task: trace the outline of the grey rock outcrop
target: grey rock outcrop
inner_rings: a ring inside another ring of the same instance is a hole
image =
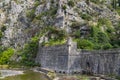
[[[0,19],[0,27],[1,29],[4,25],[6,28],[6,29],[3,33],[4,35],[1,40],[3,46],[12,46],[15,48],[17,48],[17,46],[22,47],[23,47],[24,44],[29,41],[30,38],[35,35],[35,31],[36,33],[40,31],[42,27],[51,26],[56,26],[56,27],[64,29],[69,33],[71,30],[70,26],[72,25],[72,22],[76,22],[83,23],[87,21],[83,19],[82,18],[81,13],[87,14],[92,16],[93,18],[89,21],[94,22],[98,21],[97,20],[97,18],[92,14],[96,14],[98,17],[99,18],[107,18],[111,20],[114,26],[118,22],[119,18],[118,14],[116,12],[112,11],[103,4],[103,7],[102,7],[91,2],[89,6],[85,1],[86,0],[79,0],[81,1],[75,0],[74,2],[75,6],[73,7],[72,8],[69,4],[68,6],[68,0],[44,0],[37,1],[35,0],[2,0],[4,1],[0,1],[0,14],[1,12]],[[106,4],[108,4],[111,2],[108,0]],[[33,16],[32,19],[28,18],[32,16]],[[39,18],[37,21],[36,17],[40,17]],[[27,12],[29,16],[30,15],[31,16],[27,17]]]

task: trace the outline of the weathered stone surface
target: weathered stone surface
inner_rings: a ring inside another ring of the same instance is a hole
[[[66,71],[67,69],[67,67],[66,67],[68,64],[68,54],[67,45],[62,45],[62,46],[48,47],[41,48],[39,51],[41,51],[39,52],[43,54],[38,54],[36,60],[37,63],[41,63],[41,67],[46,68],[52,69],[58,71]]]
[[[95,74],[115,74],[120,75],[120,50],[115,50],[99,51],[93,51],[77,50],[77,48],[76,43],[71,41],[70,39],[66,45],[65,45],[49,47],[41,47],[39,48],[39,52],[37,56],[36,61],[38,63],[40,63],[42,68],[46,68],[54,70],[57,72],[58,72],[75,73],[80,72],[82,73],[83,71],[87,72],[91,72]]]

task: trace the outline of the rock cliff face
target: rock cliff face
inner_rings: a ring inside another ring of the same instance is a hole
[[[2,45],[7,46],[13,46],[14,48],[21,47],[27,40],[28,42],[28,40],[30,36],[26,33],[28,32],[24,32],[30,27],[30,23],[32,22],[29,22],[26,16],[26,13],[27,9],[32,8],[33,6],[34,0],[26,0],[28,1],[22,0],[3,0],[5,1],[1,1],[0,4],[1,4],[0,7],[1,13],[0,24],[1,22],[0,27],[2,29],[4,29],[2,33],[3,33],[3,36],[1,40],[2,44]]]
[[[2,32],[3,36],[1,40],[1,44],[4,46],[11,46],[15,48],[23,47],[24,44],[28,42],[31,37],[32,37],[41,30],[41,28],[48,26],[54,26],[65,29],[67,32],[71,32],[71,28],[70,27],[72,23],[72,22],[85,23],[86,21],[87,20],[83,19],[81,14],[87,14],[93,17],[88,21],[90,24],[95,23],[98,18],[108,18],[113,24],[112,26],[117,24],[117,22],[119,18],[118,14],[116,12],[112,11],[105,5],[97,5],[91,2],[89,3],[91,4],[87,4],[85,0],[74,0],[74,5],[67,0],[3,0],[5,1],[0,1],[0,14],[1,12],[0,19],[0,27],[2,30]],[[108,0],[107,4],[111,3]]]

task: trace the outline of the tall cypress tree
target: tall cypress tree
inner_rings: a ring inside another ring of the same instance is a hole
[[[120,6],[120,0],[118,0],[119,8]]]
[[[115,0],[113,0],[112,4],[114,9],[116,9],[116,7],[117,1]]]

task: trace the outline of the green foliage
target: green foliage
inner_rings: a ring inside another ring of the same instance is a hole
[[[50,46],[61,45],[65,44],[66,40],[62,39],[64,40],[60,40],[50,39],[49,42],[44,43],[43,41],[42,46]]]
[[[75,5],[74,1],[73,0],[69,0],[68,3],[69,6],[74,7]]]
[[[113,46],[109,43],[107,43],[103,45],[102,49],[107,50],[107,49],[111,49],[112,47]]]
[[[64,10],[66,10],[67,6],[66,8],[66,5],[63,5],[62,8]]]
[[[120,7],[117,7],[116,10],[120,16]]]
[[[44,42],[43,41],[42,46],[50,46],[61,45],[65,43],[66,42],[65,38],[66,40],[67,34],[65,30],[54,27],[47,27],[46,30],[48,33],[49,31],[48,35],[49,39],[48,42]]]
[[[48,27],[49,34],[55,35],[54,39],[57,40],[62,40],[66,38],[67,34],[65,30],[56,28],[54,27]]]
[[[0,32],[0,41],[3,36],[1,29]]]
[[[6,49],[8,50],[3,51],[0,55],[0,64],[8,64],[12,55],[14,54],[14,50],[11,48]]]
[[[73,32],[73,36],[76,38],[80,38],[80,30],[76,30],[78,31]]]
[[[13,0],[18,4],[21,2],[18,0]]]
[[[102,49],[102,45],[97,43],[94,43],[94,48],[92,49],[97,50],[98,50]]]
[[[31,9],[33,10],[29,10],[26,12],[26,16],[32,20],[35,16],[35,9]]]
[[[1,29],[2,33],[3,32],[6,30],[6,26],[4,24]]]
[[[119,46],[120,48],[120,39],[119,41],[120,37],[120,23],[119,21],[116,27],[115,26],[114,33],[113,34],[109,34],[109,35],[111,39],[111,44],[115,46],[113,47],[118,47]]]
[[[35,17],[37,20],[41,20],[42,16],[45,15],[45,16],[48,15],[44,12],[42,12],[42,13],[38,15]]]
[[[81,49],[83,49],[92,50],[94,45],[91,41],[84,39],[78,39],[76,40],[77,42],[77,47]]]
[[[100,30],[97,26],[93,26],[92,28],[91,26],[91,37],[95,40],[92,42],[103,43],[108,43],[110,39],[109,39],[108,35]]]
[[[28,66],[35,66],[36,65],[34,61],[34,60],[36,56],[36,54],[38,50],[38,42],[39,38],[37,37],[33,37],[35,38],[32,38],[30,42],[27,44],[25,46],[22,52],[21,51],[22,55],[22,58],[21,63],[23,63],[23,65]]]
[[[97,42],[98,40],[97,39],[97,35],[100,30],[97,26],[92,26],[91,29],[91,36],[93,40],[93,42]]]
[[[92,2],[96,4],[101,4],[105,3],[105,0],[89,0]]]
[[[80,22],[73,22],[71,26],[69,27],[74,28],[80,28],[81,25]]]
[[[89,0],[92,2],[97,4],[101,2],[98,0]]]
[[[112,0],[112,5],[115,10],[117,6],[117,1],[116,0]]]
[[[35,7],[36,7],[40,5],[40,1],[35,1],[34,6]]]
[[[91,20],[93,18],[88,14],[82,14],[81,12],[81,15],[82,19],[87,20]]]
[[[107,27],[111,27],[112,25],[111,21],[109,19],[105,18],[101,18],[99,19],[98,20],[98,24],[99,26],[106,25]]]
[[[96,42],[101,43],[108,43],[109,42],[109,38],[106,34],[102,32],[98,32],[97,35],[97,37],[98,41]]]
[[[43,16],[50,16],[54,17],[57,12],[57,8],[52,8],[49,10],[41,13],[35,17],[37,20],[41,20]]]

